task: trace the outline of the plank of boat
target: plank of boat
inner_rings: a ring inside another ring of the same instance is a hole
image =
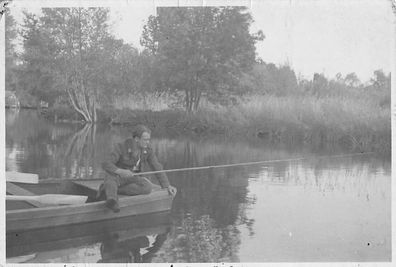
[[[89,189],[97,191],[98,190],[100,185],[103,181],[99,180],[85,180],[77,181],[79,180],[74,180],[73,182],[74,184],[82,186]],[[152,185],[153,191],[157,191],[162,189],[161,188],[159,185],[153,184]],[[126,195],[119,195],[119,197],[123,197]]]
[[[31,183],[36,184],[39,182],[39,177],[37,174],[29,173],[23,173],[12,171],[8,171],[10,172],[6,172],[6,181],[9,182],[27,183]]]
[[[6,200],[15,201],[36,201],[43,204],[50,205],[74,205],[81,204],[85,203],[88,197],[88,196],[73,195],[61,194],[46,194],[42,195],[33,195],[35,196],[28,195],[30,196],[22,195],[8,195],[6,196]]]
[[[34,253],[32,254],[19,256],[7,258],[6,261],[6,263],[11,264],[20,263],[24,263],[35,258],[36,257],[36,253]]]
[[[79,180],[74,180],[73,183],[90,189],[93,190],[97,191],[98,190],[100,185],[103,181],[99,180],[91,180],[93,181],[88,180],[84,180],[78,181]]]
[[[51,206],[53,207],[8,210],[6,215],[7,225],[7,232],[14,232],[22,230],[26,230],[65,225],[88,222],[98,221],[117,218],[134,215],[139,215],[170,210],[172,205],[173,197],[168,194],[166,190],[159,190],[147,195],[131,196],[126,196],[120,197],[119,202],[121,210],[118,214],[105,207],[105,201],[86,203],[79,205]]]
[[[42,263],[61,262],[66,262],[74,255],[78,255],[82,248],[77,248],[71,247],[71,248],[56,250],[43,251],[35,253],[34,252],[34,257],[25,260],[24,263],[39,263],[44,264]],[[8,258],[6,261],[7,261],[8,264]]]
[[[76,181],[78,184],[63,181],[47,183],[31,184],[17,184],[21,187],[36,194],[56,193],[60,194],[65,193],[69,194],[86,195],[81,192],[88,192],[90,196],[89,202],[79,205],[51,206],[44,206],[36,208],[33,206],[25,206],[29,205],[23,201],[19,201],[13,202],[7,201],[6,225],[7,233],[50,227],[54,227],[74,224],[91,222],[124,217],[134,215],[139,215],[171,210],[173,197],[168,194],[166,190],[153,190],[152,194],[133,196],[120,196],[119,203],[121,210],[119,213],[113,213],[110,209],[106,208],[105,201],[95,201],[96,191],[102,181],[83,181],[80,185],[80,181]],[[25,205],[16,207],[15,204],[23,204]],[[82,185],[88,183],[88,187]]]
[[[87,196],[64,194],[44,194],[36,195],[32,192],[21,187],[13,183],[7,182],[6,191],[13,195],[7,195],[6,198],[7,201],[23,201],[27,202],[36,207],[42,207],[58,205],[64,205],[81,204],[85,203],[88,197]]]
[[[15,195],[21,195],[34,196],[35,194],[21,187],[10,182],[6,182],[6,192]],[[41,203],[35,200],[26,200],[26,202],[34,206],[35,207],[44,207],[48,206],[48,205]]]

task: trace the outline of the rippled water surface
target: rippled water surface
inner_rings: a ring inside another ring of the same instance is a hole
[[[335,153],[327,151],[320,147],[295,146],[284,144],[274,144],[266,141],[228,140],[219,137],[183,138],[156,132],[154,127],[152,144],[161,162],[168,169],[279,159],[308,158],[300,161],[287,161],[250,166],[169,173],[168,178],[179,189],[171,212],[104,222],[26,233],[21,237],[7,236],[7,256],[8,262],[159,262],[221,262],[328,261],[389,261],[391,257],[391,184],[390,161],[375,155],[336,157],[323,157]],[[60,124],[53,124],[39,118],[35,111],[23,111],[18,112],[6,111],[6,170],[36,173],[42,178],[55,177],[60,179],[99,178],[103,175],[100,165],[105,158],[112,144],[128,136],[128,128]]]

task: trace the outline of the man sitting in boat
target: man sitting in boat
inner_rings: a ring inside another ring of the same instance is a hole
[[[158,161],[150,145],[151,130],[143,125],[138,125],[132,133],[132,138],[128,138],[123,142],[116,144],[107,161],[102,164],[102,167],[107,173],[105,180],[99,192],[104,191],[106,198],[106,206],[115,212],[119,212],[118,197],[118,193],[126,195],[134,195],[149,194],[153,188],[153,184],[146,178],[137,174],[147,167],[154,171],[158,171],[162,170],[162,166]],[[166,188],[171,195],[174,195],[176,192],[175,188],[171,186],[165,173],[158,173],[156,176],[162,188]]]

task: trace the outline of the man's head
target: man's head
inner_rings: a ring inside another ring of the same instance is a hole
[[[139,146],[141,148],[147,148],[150,142],[151,136],[151,130],[145,126],[143,125],[137,125],[133,131],[132,136]]]

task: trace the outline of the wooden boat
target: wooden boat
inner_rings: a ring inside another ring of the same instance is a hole
[[[100,201],[96,199],[97,190],[102,181],[98,180],[70,181],[61,180],[59,181],[52,181],[36,184],[14,183],[7,183],[7,194],[24,195],[59,194],[84,195],[89,196],[86,203],[74,205],[46,205],[32,201],[6,201],[6,232],[9,233],[44,228],[92,222],[120,218],[128,216],[146,214],[166,211],[171,209],[173,198],[166,190],[155,187],[153,191],[147,195],[129,196],[119,195],[119,200],[120,212],[116,213],[106,207],[104,200]]]
[[[92,246],[95,244],[108,242],[109,239],[116,236],[119,243],[128,240],[150,235],[166,234],[170,230],[171,222],[170,211],[166,212],[156,213],[118,218],[109,220],[55,227],[47,229],[38,229],[17,233],[7,233],[6,238],[6,250],[7,262],[9,258],[22,257],[33,254],[39,255],[45,253],[52,257],[59,252],[68,253],[70,248],[78,248],[79,251],[82,247]]]

